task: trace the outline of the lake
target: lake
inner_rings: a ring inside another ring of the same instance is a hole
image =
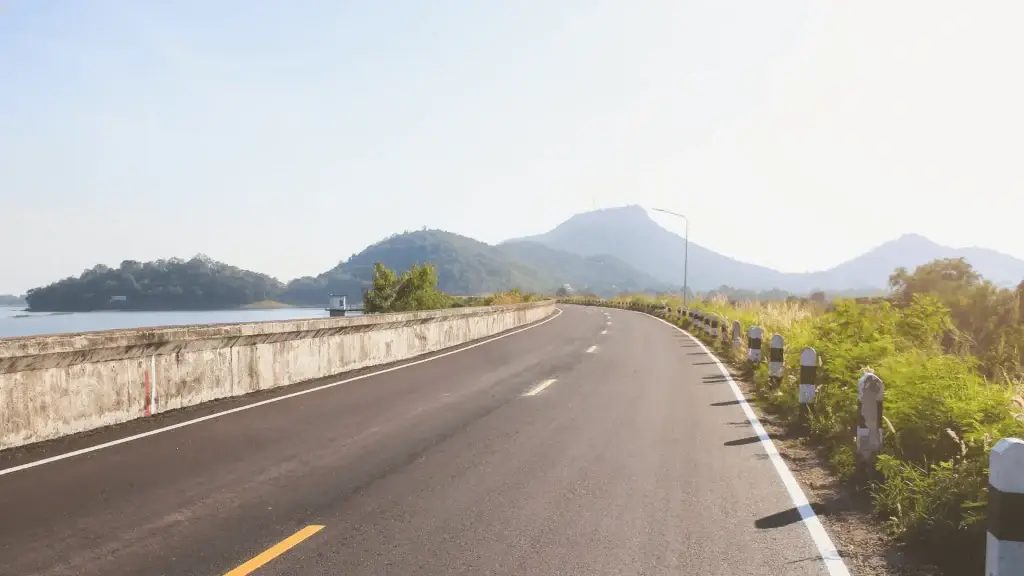
[[[49,334],[56,334],[131,328],[201,324],[212,324],[319,318],[329,317],[327,311],[321,308],[238,309],[234,310],[145,312],[127,311],[102,311],[73,313],[25,312],[23,307],[0,307],[0,338]]]

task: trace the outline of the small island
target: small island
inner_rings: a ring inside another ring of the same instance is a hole
[[[154,311],[161,310],[217,310],[247,308],[266,308],[286,306],[276,301],[284,289],[284,284],[273,277],[221,263],[201,254],[187,260],[175,258],[143,263],[126,259],[115,269],[101,264],[84,271],[79,277],[70,277],[39,288],[30,289],[25,298],[29,310],[45,312],[74,312],[104,310]]]

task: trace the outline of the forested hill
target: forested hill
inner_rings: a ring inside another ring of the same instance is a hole
[[[283,284],[272,277],[221,263],[199,254],[190,260],[175,258],[150,262],[125,261],[116,269],[101,264],[84,271],[79,277],[70,277],[43,287],[30,290],[26,297],[29,308],[34,311],[82,311],[116,309],[139,310],[187,310],[236,308],[264,300],[272,300],[279,297],[284,288]]]
[[[424,230],[395,235],[374,244],[331,269],[318,275],[293,280],[286,286],[272,277],[221,263],[201,255],[188,260],[174,258],[152,262],[125,261],[117,268],[99,265],[81,274],[28,292],[27,299],[30,310],[42,311],[230,309],[270,299],[297,306],[325,306],[330,293],[347,294],[352,302],[358,302],[371,284],[374,264],[378,262],[393,270],[404,271],[416,264],[430,264],[436,268],[439,289],[452,295],[475,295],[519,289],[526,291],[552,293],[563,284],[604,295],[613,295],[621,291],[664,290],[665,284],[613,257],[605,256],[582,256],[527,242],[506,246],[494,246],[463,236],[439,230]]]
[[[374,263],[379,262],[391,269],[406,270],[418,263],[431,264],[437,269],[439,290],[456,295],[474,295],[509,290],[515,288],[527,291],[551,293],[564,284],[569,284],[575,289],[610,295],[623,291],[665,289],[665,284],[617,259],[609,256],[583,256],[553,249],[536,243],[494,246],[463,236],[440,230],[423,230],[394,235],[369,247],[333,268],[315,277],[303,277],[290,282],[281,299],[285,302],[298,305],[321,305],[329,293],[341,293],[357,300],[371,281]]]

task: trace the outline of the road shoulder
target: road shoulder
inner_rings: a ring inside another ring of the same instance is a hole
[[[799,483],[850,571],[854,576],[939,576],[943,573],[936,568],[922,563],[887,535],[882,521],[875,516],[869,494],[850,485],[844,484],[831,471],[826,460],[806,438],[797,437],[788,430],[776,415],[764,410],[756,400],[755,388],[734,366],[721,362],[741,390],[793,475]]]

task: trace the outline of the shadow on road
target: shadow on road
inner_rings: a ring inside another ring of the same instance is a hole
[[[728,378],[722,375],[710,375],[702,377],[702,381],[706,384],[712,384],[723,383],[728,382]]]
[[[753,444],[760,442],[760,439],[757,435],[748,437],[724,442],[724,446],[739,446]],[[768,434],[769,439],[776,439],[776,436],[773,434]]]
[[[738,405],[742,402],[739,400],[732,400],[728,401],[718,402],[710,404],[710,406],[715,407],[719,407],[735,405]],[[743,399],[749,403],[752,400],[747,398]]]
[[[759,529],[768,529],[784,527],[801,521],[800,511],[795,507],[784,511],[760,518],[755,521],[755,526]],[[829,512],[827,505],[819,503],[811,503],[809,507],[818,515],[823,516],[827,516]]]

